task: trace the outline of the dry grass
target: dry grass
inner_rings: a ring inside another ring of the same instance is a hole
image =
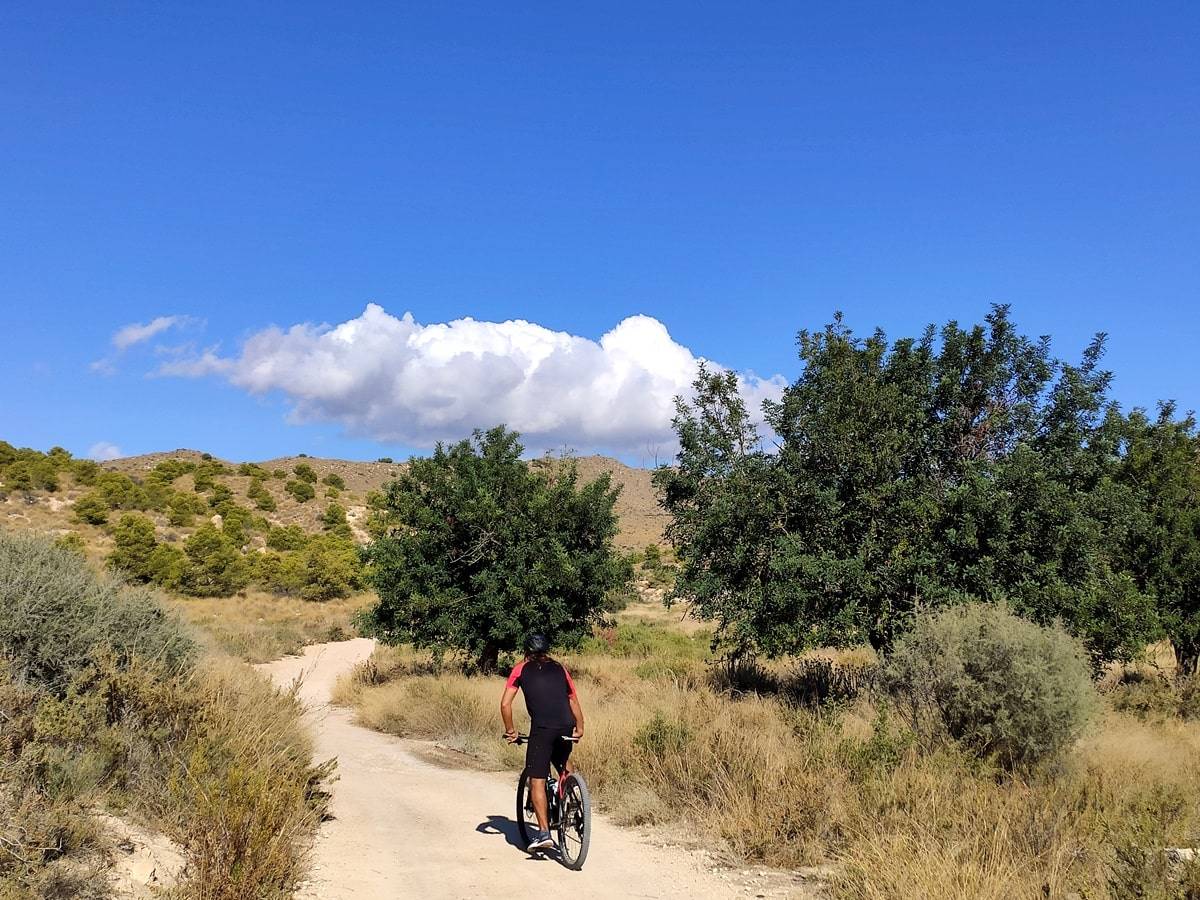
[[[716,691],[692,640],[678,633],[642,644],[647,655],[612,655],[621,642],[593,641],[585,653],[565,659],[577,679],[587,718],[587,735],[575,756],[603,810],[624,823],[683,823],[743,858],[785,866],[835,861],[834,897],[878,900],[1072,897],[1200,897],[1200,874],[1168,865],[1162,847],[1200,845],[1200,726],[1178,721],[1148,723],[1110,712],[1060,766],[1017,781],[951,750],[924,755],[880,709],[863,699],[835,710],[810,710],[789,705],[776,697]],[[372,662],[339,685],[339,701],[354,705],[363,724],[384,731],[445,742],[498,769],[518,769],[522,754],[497,739],[500,680],[466,676],[405,648],[380,648]],[[870,658],[857,652],[844,661],[862,665]]]
[[[117,811],[173,838],[187,860],[183,879],[170,895],[178,900],[274,900],[291,896],[303,872],[305,853],[325,805],[320,786],[329,770],[312,764],[312,749],[295,695],[280,692],[239,661],[212,656],[196,661],[188,628],[162,610],[154,594],[95,574],[73,553],[44,541],[5,537],[1,544],[0,610],[4,611],[0,650],[0,899],[105,897],[105,841],[94,812]]]
[[[174,823],[169,832],[182,848],[187,861],[188,879],[172,894],[180,900],[250,900],[291,897],[305,871],[307,850],[325,806],[320,784],[333,769],[312,767],[312,746],[306,730],[300,725],[300,706],[294,695],[283,695],[260,677],[248,675],[243,665],[210,663],[193,681],[194,701],[203,711],[193,733],[188,734],[166,784],[166,818]]]
[[[352,619],[357,612],[375,600],[373,595],[364,594],[342,599],[320,602],[277,596],[252,589],[241,596],[225,598],[173,598],[168,601],[220,651],[252,663],[264,662],[298,652],[309,643],[347,639],[355,635]]]

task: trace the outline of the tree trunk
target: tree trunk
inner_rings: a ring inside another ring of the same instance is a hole
[[[1200,665],[1200,645],[1195,641],[1187,641],[1176,648],[1177,672],[1178,677],[1188,677],[1195,675]]]
[[[491,674],[495,672],[498,664],[499,646],[492,642],[487,642],[484,646],[480,654],[478,661],[478,665],[481,672],[485,674]]]

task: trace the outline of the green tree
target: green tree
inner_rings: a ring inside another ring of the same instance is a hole
[[[178,590],[181,586],[188,562],[188,558],[182,550],[175,546],[165,543],[159,543],[154,549],[147,562],[147,571],[152,582],[161,587],[170,590]]]
[[[335,533],[347,538],[351,536],[345,508],[332,501],[326,508],[321,518],[322,527],[325,531]]]
[[[227,596],[244,587],[248,582],[250,573],[248,565],[227,536],[213,524],[203,524],[184,543],[186,562],[179,586],[184,592],[194,596]]]
[[[276,502],[273,496],[267,488],[261,478],[255,478],[251,483],[247,491],[247,497],[254,502],[257,509],[267,512],[272,512],[276,510],[277,506]]]
[[[208,502],[209,506],[214,509],[218,509],[221,505],[232,500],[234,495],[232,490],[229,486],[222,482],[214,482],[210,491]]]
[[[76,520],[88,524],[101,525],[106,522],[111,509],[101,493],[93,490],[80,497],[74,504],[73,513]]]
[[[1129,569],[1138,588],[1156,596],[1164,629],[1175,648],[1182,674],[1195,675],[1200,661],[1200,440],[1193,415],[1177,419],[1175,405],[1162,404],[1154,420],[1138,409],[1121,422],[1123,447],[1117,479],[1137,495],[1140,518],[1127,532]]]
[[[305,481],[295,480],[289,480],[285,485],[285,490],[295,498],[298,503],[305,503],[311,500],[315,497],[315,490],[311,484]]]
[[[293,467],[293,472],[300,481],[310,484],[315,484],[318,479],[317,474],[310,464],[304,463],[300,463]]]
[[[284,596],[299,596],[306,585],[308,576],[306,562],[303,554],[295,550],[288,550],[283,552],[271,551],[255,555],[255,578],[267,591]]]
[[[675,421],[680,447],[677,465],[654,475],[665,508],[672,516],[667,532],[681,567],[673,596],[693,598],[697,613],[718,623],[718,634],[731,653],[783,654],[822,644],[889,646],[920,611],[970,600],[1008,601],[1022,614],[1043,624],[1059,620],[1087,642],[1095,660],[1127,658],[1157,633],[1154,603],[1124,569],[1122,547],[1135,523],[1136,495],[1114,478],[1119,456],[1112,425],[1119,417],[1106,395],[1111,376],[1098,367],[1104,344],[1099,337],[1075,367],[1052,360],[1048,340],[1032,341],[1018,334],[1004,307],[996,307],[983,325],[964,330],[955,323],[891,344],[881,332],[860,340],[838,319],[821,332],[798,335],[802,373],[778,402],[764,405],[777,449],[764,452],[733,374],[701,371],[692,403],[679,401]]]
[[[94,489],[102,495],[111,510],[131,510],[148,508],[148,499],[142,487],[125,474],[112,471],[102,471],[95,480]]]
[[[153,580],[150,564],[151,557],[157,545],[154,523],[147,517],[134,513],[128,513],[121,516],[113,530],[113,548],[108,557],[108,563],[113,567],[123,572],[132,580],[144,583]]]
[[[309,538],[308,534],[298,525],[288,525],[279,527],[271,527],[267,535],[266,543],[269,548],[279,551],[289,551],[303,549]]]
[[[215,509],[222,517],[221,529],[234,546],[240,548],[249,541],[249,532],[255,528],[254,516],[250,511],[230,500],[226,500]]]
[[[166,508],[169,524],[181,527],[189,527],[193,524],[195,516],[206,512],[206,505],[202,499],[194,494],[176,491],[167,499]]]
[[[612,549],[618,524],[613,509],[618,494],[607,475],[581,486],[574,465],[562,465],[551,472],[533,471],[522,462],[518,436],[500,426],[450,446],[438,445],[432,457],[412,460],[407,471],[388,485],[374,514],[378,536],[366,554],[380,603],[364,618],[369,630],[387,643],[411,642],[417,646],[467,653],[484,671],[494,670],[500,653],[517,649],[526,633],[537,628],[565,647],[577,644],[602,617],[609,597],[631,577],[627,561]]]
[[[304,599],[321,601],[344,597],[363,586],[363,567],[357,547],[347,538],[332,533],[312,537],[302,552],[304,576],[300,594]]]
[[[336,473],[331,472],[322,479],[322,483],[338,490],[345,490],[346,486],[345,482],[342,476]]]

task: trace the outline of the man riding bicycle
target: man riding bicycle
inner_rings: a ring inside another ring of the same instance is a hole
[[[525,643],[525,659],[513,668],[502,695],[500,707],[506,739],[513,744],[519,739],[513,722],[512,703],[519,687],[522,691],[531,721],[525,768],[530,785],[529,792],[539,829],[526,849],[530,852],[554,848],[555,844],[550,834],[545,784],[552,764],[561,771],[570,771],[568,760],[574,741],[583,736],[584,719],[575,686],[565,667],[549,656],[549,642],[543,634],[530,634]]]

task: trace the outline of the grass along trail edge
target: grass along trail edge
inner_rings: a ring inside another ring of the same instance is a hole
[[[563,893],[579,900],[619,896],[649,898],[818,897],[822,895],[795,874],[759,869],[727,869],[714,866],[707,854],[666,845],[648,830],[619,828],[601,816],[595,816],[592,849],[583,872],[571,872],[550,859],[531,859],[518,847],[514,817],[516,770],[507,775],[436,766],[413,751],[423,745],[355,725],[353,712],[329,703],[337,679],[370,656],[375,644],[366,638],[308,646],[302,656],[289,657],[258,667],[282,687],[301,679],[300,697],[308,706],[318,760],[336,757],[339,777],[332,786],[331,819],[323,824],[313,849],[310,882],[298,892],[298,898],[381,900],[402,894],[432,898],[518,895],[535,882],[553,894]]]

